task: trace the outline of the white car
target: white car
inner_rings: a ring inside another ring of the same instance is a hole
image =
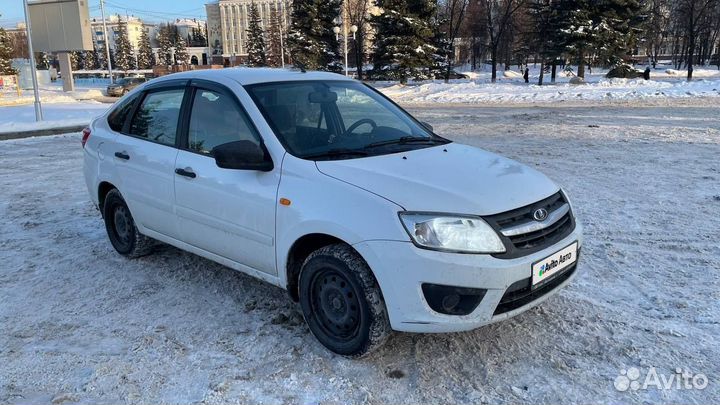
[[[542,173],[504,157],[444,139],[371,87],[336,74],[268,69],[227,69],[173,74],[139,86],[83,131],[84,173],[90,196],[101,211],[111,244],[119,253],[130,258],[148,254],[158,240],[283,287],[299,304],[310,330],[330,351],[347,356],[361,356],[381,345],[392,330],[411,332],[447,332],[468,330],[516,315],[543,301],[569,283],[575,275],[582,241],[581,230],[565,193]]]

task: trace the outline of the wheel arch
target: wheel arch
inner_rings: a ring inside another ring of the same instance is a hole
[[[105,199],[108,193],[112,190],[117,188],[115,185],[107,181],[102,181],[98,186],[98,207],[102,215],[104,216],[103,206],[104,206]]]
[[[325,246],[341,243],[351,247],[355,251],[351,244],[340,238],[326,233],[311,233],[302,236],[295,241],[291,246],[288,252],[284,268],[286,276],[286,289],[293,301],[298,302],[299,298],[298,286],[300,270],[307,257],[313,252]],[[361,257],[360,253],[356,251]]]

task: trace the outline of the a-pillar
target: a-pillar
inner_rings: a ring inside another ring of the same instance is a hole
[[[60,64],[60,68],[62,76],[63,82],[63,91],[68,92],[74,91],[74,85],[72,69],[71,60],[71,52],[59,52],[57,55]]]

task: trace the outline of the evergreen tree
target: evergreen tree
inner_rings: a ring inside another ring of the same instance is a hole
[[[179,33],[177,29],[175,29],[175,39],[174,43],[175,53],[175,60],[177,64],[185,65],[189,63],[189,55],[186,48],[186,44],[184,39]]]
[[[167,66],[173,64],[171,57],[173,45],[173,38],[170,34],[174,35],[174,31],[173,31],[171,26],[166,24],[160,24],[158,32],[158,38],[157,38],[159,46],[158,57],[158,62],[160,65]]]
[[[115,61],[112,67],[125,71],[129,70],[132,66],[132,47],[128,39],[127,24],[121,22],[115,38]],[[119,15],[117,20],[120,20]]]
[[[267,32],[268,38],[267,51],[267,66],[278,67],[282,66],[282,61],[281,59],[283,54],[282,49],[283,44],[281,38],[282,34],[282,27],[280,24],[280,20],[277,9],[273,9],[270,16],[269,29]]]
[[[204,28],[200,27],[197,27],[192,29],[192,46],[197,47],[203,47],[207,46],[207,37],[206,37]]]
[[[95,65],[96,69],[107,69],[107,55],[104,48],[99,49],[95,47],[94,53],[96,61]]]
[[[333,20],[340,14],[340,7],[342,0],[297,0],[293,2],[291,29],[288,38],[288,44],[292,58],[297,66],[310,70],[325,70],[338,72],[341,70],[339,46],[336,36],[332,29],[335,25]]]
[[[0,75],[13,75],[17,74],[17,70],[11,66],[13,49],[11,44],[11,40],[9,35],[4,29],[0,27]]]
[[[82,62],[81,57],[81,53],[78,51],[72,51],[70,53],[71,69],[74,71],[80,70]]]
[[[245,44],[248,55],[247,65],[252,67],[267,66],[266,52],[263,29],[261,25],[262,21],[256,4],[252,1],[250,8],[248,19],[247,39]]]
[[[631,48],[636,35],[642,22],[641,12],[643,5],[639,0],[605,0],[601,1],[585,0],[560,0],[555,3],[555,9],[561,22],[558,32],[561,42],[565,47],[578,61],[578,77],[584,77],[585,67],[588,55],[592,51],[596,52],[598,58],[607,66],[615,65],[621,62],[623,57]]]
[[[147,69],[152,68],[153,62],[153,55],[149,36],[146,30],[144,28],[140,35],[139,39],[137,55],[137,63],[139,69]]]
[[[562,54],[563,50],[560,32],[560,27],[561,21],[558,20],[558,14],[553,5],[553,0],[530,0],[527,8],[529,29],[525,32],[525,42],[528,43],[529,47],[540,59],[540,72],[538,82],[539,86],[544,83],[545,67],[552,61],[554,67],[554,61]]]
[[[426,67],[433,66],[436,61],[437,47],[432,45],[435,33],[431,26],[432,16],[435,10],[434,2],[426,0],[377,0],[379,10],[371,19],[376,31],[375,49],[373,55],[374,68],[373,74],[379,77],[385,77],[397,80],[405,84],[409,78],[423,79],[427,77]]]
[[[97,54],[96,56],[97,51],[93,50],[89,51],[83,51],[83,61],[84,69],[87,70],[93,70],[98,68],[97,63]]]
[[[36,68],[40,70],[48,70],[50,67],[50,60],[48,54],[44,52],[37,52],[36,55]]]

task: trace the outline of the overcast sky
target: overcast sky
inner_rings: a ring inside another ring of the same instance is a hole
[[[105,0],[105,9],[106,15],[110,13],[117,14],[117,13],[137,16],[149,21],[166,21],[178,18],[198,18],[205,19],[205,5],[210,0]],[[6,27],[14,27],[17,22],[24,21],[23,0],[0,0],[0,25]],[[91,17],[100,17],[100,12],[99,0],[88,0]]]

